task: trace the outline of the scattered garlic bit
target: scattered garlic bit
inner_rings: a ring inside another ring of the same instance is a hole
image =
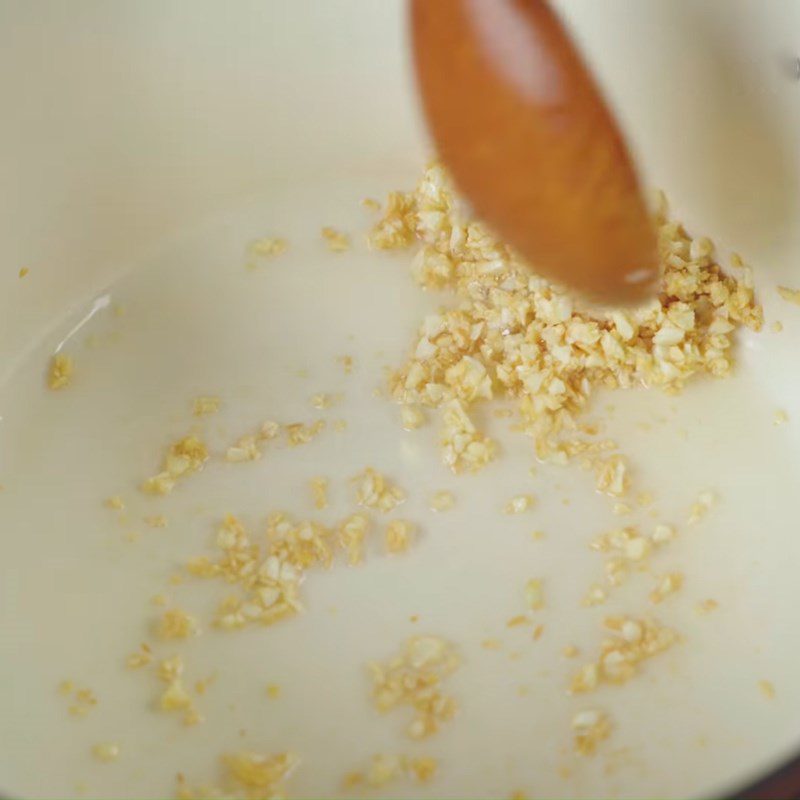
[[[367,467],[364,471],[351,479],[356,487],[356,498],[359,505],[369,508],[375,508],[385,513],[390,512],[406,499],[405,492],[397,486],[393,484],[384,476],[371,467]]]
[[[333,429],[337,432],[344,432],[347,428],[347,421],[343,419],[338,419],[333,421]]]
[[[313,504],[316,509],[321,510],[327,508],[328,504],[328,500],[327,491],[328,493],[329,480],[324,477],[315,477],[310,480],[309,485],[312,497]]]
[[[401,414],[402,426],[405,430],[409,431],[417,429],[425,423],[425,416],[422,410],[417,405],[409,404],[405,404],[401,406]]]
[[[542,624],[538,624],[533,630],[532,637],[534,641],[538,641],[541,637],[546,627]]]
[[[707,598],[697,603],[696,608],[697,613],[702,614],[707,614],[716,610],[719,606],[719,602],[712,598]]]
[[[390,754],[377,754],[372,757],[369,767],[363,771],[348,773],[343,782],[343,788],[351,789],[357,786],[368,786],[372,788],[381,788],[402,779],[412,779],[419,783],[427,783],[434,778],[438,768],[438,762],[430,757],[412,757]]]
[[[692,504],[687,522],[693,524],[703,519],[712,506],[715,505],[717,499],[715,494],[710,491],[704,491],[699,494],[696,502]]]
[[[331,407],[335,401],[335,397],[333,395],[325,393],[317,393],[310,398],[311,405],[316,409],[321,410],[325,410]]]
[[[160,593],[151,597],[151,601],[155,606],[163,607],[167,605],[169,601],[168,595]]]
[[[436,512],[443,512],[452,509],[455,504],[455,497],[452,492],[446,490],[442,490],[435,493],[432,496],[430,500],[430,509]]]
[[[74,363],[72,357],[59,353],[52,357],[50,364],[48,379],[48,385],[51,390],[58,390],[64,388],[70,383],[74,370]]]
[[[601,684],[623,684],[636,675],[640,663],[667,649],[677,641],[677,635],[670,629],[662,627],[652,620],[645,618],[639,619],[623,616],[605,618],[604,624],[614,637],[603,641],[599,658],[595,662],[587,663],[573,676],[570,686],[571,693],[582,693],[591,691]]]
[[[163,528],[167,527],[168,523],[166,516],[162,515],[156,515],[150,516],[144,518],[145,523],[152,528]]]
[[[482,641],[480,646],[484,649],[491,650],[498,650],[502,649],[502,643],[498,639],[490,638]]]
[[[110,497],[106,499],[105,504],[108,508],[115,510],[125,510],[125,504],[123,500],[119,495],[115,495]]]
[[[195,683],[194,687],[196,694],[204,696],[212,684],[216,681],[217,673],[214,673],[205,679],[197,680]]]
[[[576,752],[581,755],[590,756],[594,754],[599,744],[610,736],[612,728],[610,719],[606,713],[592,709],[588,709],[577,712],[572,721],[572,727],[574,734],[574,747]]]
[[[768,680],[760,680],[758,683],[759,688],[763,695],[768,699],[774,699],[776,693],[775,688],[772,682]]]
[[[624,495],[629,485],[629,478],[627,474],[627,463],[623,456],[616,454],[604,460],[596,460],[594,464],[596,473],[596,485],[598,490],[613,497],[620,497]]]
[[[562,656],[569,659],[574,658],[578,656],[580,651],[576,646],[572,645],[566,645],[562,650]]]
[[[546,539],[546,535],[542,530],[537,530],[530,533],[530,535],[533,541],[540,541]]]
[[[532,438],[538,458],[564,464],[577,453],[597,470],[600,489],[618,497],[626,488],[625,463],[579,452],[588,443],[577,438],[577,417],[582,414],[592,393],[599,388],[623,388],[643,384],[676,392],[698,373],[726,377],[732,369],[732,339],[737,328],[744,325],[758,331],[762,324],[762,310],[755,302],[751,281],[727,276],[713,258],[713,249],[702,239],[693,240],[662,212],[657,220],[663,276],[660,295],[642,308],[604,311],[585,310],[568,292],[532,274],[516,255],[481,224],[461,217],[444,167],[434,164],[428,168],[413,193],[392,193],[383,216],[369,235],[373,246],[387,249],[422,244],[411,265],[412,277],[425,288],[454,290],[459,302],[454,307],[425,317],[407,362],[392,374],[388,383],[396,401],[434,407],[457,408],[456,416],[469,421],[469,406],[485,398],[503,396],[517,399],[521,430]],[[443,441],[446,462],[458,468],[475,428],[451,422]],[[473,470],[491,459],[484,449],[480,457],[468,460]]]
[[[504,507],[504,513],[509,515],[522,513],[530,509],[534,504],[534,499],[532,495],[528,494],[514,496]]]
[[[138,651],[129,655],[126,660],[126,666],[131,669],[137,669],[145,666],[151,663],[153,657],[151,647],[146,643],[141,643]]]
[[[62,681],[59,685],[58,689],[60,694],[67,696],[71,694],[73,702],[68,707],[68,713],[72,716],[79,717],[83,717],[87,716],[91,709],[98,704],[97,696],[88,688],[77,689],[72,681]]]
[[[615,515],[620,516],[630,514],[632,510],[630,506],[624,503],[614,503],[612,510]]]
[[[205,556],[193,558],[187,565],[188,572],[195,577],[223,579],[226,583],[238,585],[244,596],[229,596],[220,604],[215,621],[216,626],[231,630],[257,623],[268,625],[302,611],[298,589],[307,570],[317,566],[327,568],[331,566],[336,546],[342,547],[351,563],[359,563],[363,557],[363,541],[368,529],[368,518],[362,514],[353,515],[340,524],[336,531],[314,521],[296,521],[283,512],[275,512],[268,518],[266,544],[263,548],[251,538],[241,521],[232,515],[227,516],[218,530],[217,545],[224,553],[217,562]]]
[[[774,425],[780,425],[788,422],[789,418],[787,412],[783,410],[776,410],[774,414],[773,421]]]
[[[455,699],[442,693],[444,680],[459,667],[459,659],[452,647],[441,638],[430,636],[410,638],[404,646],[403,651],[384,664],[374,662],[368,665],[373,683],[372,697],[378,711],[385,712],[403,705],[411,706],[414,711],[413,720],[405,731],[412,739],[422,739],[436,732],[441,724],[452,719],[457,709]]]
[[[182,677],[184,669],[183,659],[178,655],[161,661],[157,671],[158,678],[167,685],[160,696],[158,706],[162,711],[181,711],[189,713],[194,711],[192,700],[183,683]],[[190,720],[189,724],[193,724]]]
[[[684,577],[681,573],[673,572],[665,575],[658,579],[656,587],[649,595],[650,602],[657,604],[663,602],[667,597],[676,592],[682,587],[684,581]]]
[[[352,356],[348,355],[344,355],[337,357],[336,361],[341,365],[343,369],[345,374],[349,374],[352,372],[354,365],[354,360]]]
[[[772,331],[776,333],[779,333],[783,331],[783,326],[782,322],[779,321],[775,321],[772,325]]]
[[[193,435],[189,435],[175,442],[170,446],[162,464],[162,471],[144,482],[141,489],[146,493],[153,494],[168,494],[173,490],[178,479],[187,476],[200,470],[208,459],[209,455],[206,445],[197,437]]]
[[[324,429],[326,425],[325,421],[321,419],[310,424],[296,423],[289,424],[285,426],[288,444],[293,447],[309,443],[319,435]]]
[[[243,752],[223,756],[222,761],[226,771],[225,778],[221,787],[208,786],[190,787],[182,773],[177,776],[178,785],[176,795],[179,800],[207,800],[214,798],[244,797],[248,800],[274,800],[285,797],[285,782],[300,762],[299,757],[290,752],[269,756],[248,752]]]
[[[322,227],[321,233],[322,237],[325,241],[329,250],[337,253],[347,251],[350,247],[350,239],[348,235],[337,230],[331,227]]]
[[[119,756],[120,752],[120,748],[118,744],[110,742],[100,743],[93,746],[91,751],[93,756],[98,760],[107,763],[115,761]]]
[[[175,608],[165,611],[159,620],[156,629],[156,633],[159,639],[166,640],[183,639],[195,635],[199,632],[196,620],[180,608]]]
[[[517,615],[507,620],[506,626],[510,628],[517,627],[523,625],[529,624],[529,619],[524,615]]]
[[[415,758],[411,758],[408,763],[411,772],[419,783],[426,783],[434,778],[438,769],[438,763],[436,759],[429,757],[419,757]]]
[[[587,607],[593,607],[605,603],[608,597],[607,592],[604,587],[594,584],[589,589],[581,602],[582,606]]]
[[[525,599],[527,607],[533,611],[541,610],[544,606],[544,594],[541,579],[531,579],[526,583],[525,590]]]
[[[657,524],[654,529],[651,538],[654,544],[662,544],[674,539],[676,534],[674,528],[665,524]]]
[[[386,526],[385,541],[386,551],[391,554],[399,554],[407,551],[411,544],[415,533],[415,527],[413,523],[405,520],[393,520]]]
[[[345,519],[338,528],[338,541],[340,545],[347,553],[349,564],[353,566],[360,564],[363,560],[363,545],[365,538],[369,531],[369,519],[365,514],[357,513]]]
[[[405,248],[410,246],[415,240],[417,236],[418,212],[416,199],[413,194],[408,194],[400,192],[389,192],[383,218],[377,222],[368,235],[368,242],[371,247],[384,250]]]
[[[29,268],[27,267],[21,267],[18,273],[18,277],[21,279],[25,277],[29,274]]]
[[[265,421],[261,426],[256,437],[259,441],[268,441],[276,438],[280,431],[280,424],[274,421]]]
[[[800,290],[795,290],[779,285],[777,291],[782,298],[787,301],[795,304],[800,305]]]
[[[200,714],[196,708],[192,707],[186,710],[183,716],[183,724],[188,727],[192,727],[205,721],[205,718]]]
[[[252,461],[258,460],[262,457],[262,453],[258,446],[256,435],[245,435],[238,440],[235,444],[227,448],[225,456],[226,461],[234,463]]]
[[[267,696],[271,699],[278,699],[281,693],[281,687],[276,684],[268,684],[266,690]]]
[[[443,462],[456,473],[466,470],[473,472],[480,470],[495,457],[496,449],[494,441],[477,430],[467,414],[464,406],[460,400],[454,399],[445,406],[443,414],[444,425],[441,440],[443,448],[442,455]]]
[[[369,211],[380,211],[381,207],[380,202],[373,198],[366,197],[361,199],[360,203],[363,208]]]
[[[299,758],[291,753],[284,753],[270,757],[252,753],[239,753],[227,756],[223,759],[232,779],[243,787],[255,789],[266,792],[271,796],[283,795],[282,784],[299,762]]]
[[[651,506],[654,500],[652,493],[643,491],[636,494],[636,501],[639,506],[644,508]]]
[[[216,544],[223,554],[217,562],[203,556],[190,559],[186,570],[195,577],[208,578],[219,578],[242,589],[245,597],[231,596],[223,601],[218,609],[214,624],[230,631],[254,623],[268,625],[299,612],[302,607],[299,600],[299,586],[303,569],[318,563],[329,566],[332,559],[329,530],[316,523],[296,523],[285,514],[277,513],[269,517],[267,531],[267,547],[263,548],[253,541],[241,521],[231,514],[226,517],[218,530]]]
[[[628,527],[615,529],[601,534],[591,541],[590,548],[610,556],[605,563],[606,580],[610,586],[620,586],[627,577],[631,567],[642,564],[648,557],[654,546],[668,540],[664,530],[659,533],[667,538],[648,537],[641,534],[637,528],[628,525]],[[584,600],[584,605],[596,605],[606,599],[605,592],[594,586]]]
[[[214,396],[198,396],[193,402],[193,415],[196,417],[204,417],[216,413],[219,409],[221,405],[221,398]]]
[[[288,240],[278,237],[263,237],[252,242],[248,248],[249,255],[262,258],[267,258],[283,254],[288,248]]]

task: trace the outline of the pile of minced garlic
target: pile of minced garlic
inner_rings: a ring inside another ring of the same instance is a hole
[[[597,472],[598,488],[612,495],[623,495],[626,485],[626,464],[611,442],[586,439],[594,430],[577,422],[594,389],[646,385],[677,392],[695,374],[728,375],[732,367],[732,334],[740,324],[759,331],[764,315],[755,301],[750,270],[742,267],[738,278],[725,274],[715,260],[713,244],[706,238],[692,239],[678,222],[668,220],[663,195],[656,216],[663,273],[659,296],[639,309],[596,310],[580,304],[568,291],[532,274],[510,248],[495,238],[485,226],[462,215],[445,169],[435,163],[427,169],[413,192],[390,194],[385,212],[368,237],[372,246],[382,249],[404,248],[422,242],[412,264],[412,275],[424,289],[454,289],[458,303],[424,319],[410,357],[390,378],[391,393],[401,403],[443,409],[442,459],[455,471],[479,469],[496,456],[493,441],[477,428],[469,413],[474,403],[501,395],[517,398],[521,429],[532,438],[537,458],[562,464],[574,458]]]

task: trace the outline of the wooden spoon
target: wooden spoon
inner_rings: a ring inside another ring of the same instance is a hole
[[[576,288],[598,302],[637,303],[653,293],[658,272],[655,236],[627,147],[593,79],[554,12],[544,0],[410,0],[415,63],[424,109],[438,149],[459,187],[479,215],[523,255],[537,272]]]

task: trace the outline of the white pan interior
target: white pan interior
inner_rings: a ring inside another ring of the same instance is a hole
[[[648,183],[667,190],[680,219],[751,262],[767,322],[762,333],[739,336],[737,375],[726,381],[697,380],[676,398],[653,392],[615,393],[609,425],[665,518],[680,520],[699,491],[714,490],[720,499],[712,515],[677,540],[660,566],[685,572],[686,587],[657,613],[684,638],[630,683],[579,701],[564,691],[574,665],[560,655],[567,644],[596,649],[602,616],[641,604],[641,586],[627,586],[601,609],[584,609],[579,602],[601,563],[586,545],[595,534],[618,523],[586,474],[572,468],[540,467],[532,479],[530,443],[493,420],[504,456],[477,477],[455,477],[439,462],[436,425],[404,433],[394,404],[374,395],[387,367],[400,365],[421,317],[443,300],[420,293],[408,277],[408,256],[369,252],[360,237],[370,221],[359,199],[413,186],[429,153],[415,110],[401,3],[350,1],[59,3],[0,2],[0,181],[0,791],[12,797],[157,797],[171,794],[177,771],[202,784],[216,781],[220,753],[297,751],[303,761],[290,783],[291,796],[338,796],[343,776],[384,751],[431,755],[440,761],[439,776],[426,787],[389,787],[402,796],[698,797],[731,791],[800,748],[798,470],[800,309],[777,297],[776,285],[799,286],[800,89],[788,56],[800,52],[800,6],[792,2],[576,1],[562,5],[630,134]],[[191,677],[219,676],[200,703],[207,722],[191,729],[153,709],[157,680],[125,669],[124,657],[147,637],[160,591],[205,620],[221,591],[205,584],[169,587],[168,577],[210,542],[216,520],[230,511],[255,522],[278,509],[309,515],[308,478],[330,476],[333,519],[350,508],[347,478],[370,464],[394,477],[410,493],[405,515],[421,523],[418,547],[394,560],[375,551],[360,568],[338,567],[306,583],[307,612],[280,625],[227,634],[210,630],[181,647]],[[304,448],[278,451],[253,464],[212,464],[163,501],[142,496],[136,486],[155,469],[164,445],[191,428],[190,401],[199,394],[221,395],[225,408],[203,425],[217,449],[267,418],[313,419],[310,394],[343,392],[343,402],[323,415],[349,422]],[[450,684],[461,708],[456,719],[423,745],[402,738],[403,714],[377,715],[369,701],[365,662],[387,657],[415,632],[443,636],[459,647],[464,663]],[[613,712],[615,733],[596,757],[580,758],[571,751],[569,720],[588,703]],[[521,587],[533,575],[548,581],[541,640],[504,627],[519,606]],[[247,243],[268,234],[289,238],[290,252],[255,271],[245,269]],[[56,394],[44,385],[48,358],[62,344],[76,359],[74,385]],[[65,678],[92,689],[100,701],[86,718],[73,719],[55,688]],[[329,254],[318,236],[323,224],[352,232],[356,246],[344,255]],[[499,511],[511,495],[529,491],[540,499],[531,515],[504,517]],[[435,489],[452,489],[458,504],[448,515],[432,516],[425,501]],[[90,752],[94,743],[119,742],[119,760],[103,765]],[[102,502],[117,493],[128,502],[126,525]],[[709,596],[720,603],[713,615],[697,616],[694,606]],[[141,517],[164,513],[170,527],[151,531]],[[336,358],[352,354],[357,367],[346,376]],[[274,701],[263,690],[269,682],[283,689]],[[772,424],[777,409],[788,412],[788,424]],[[771,701],[758,687],[763,680],[775,686]],[[488,637],[501,640],[502,650],[481,647]]]

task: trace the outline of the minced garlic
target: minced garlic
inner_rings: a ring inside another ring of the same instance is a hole
[[[511,515],[523,513],[531,508],[534,504],[534,499],[532,495],[528,494],[518,495],[511,499],[504,508],[504,513]]]
[[[416,405],[401,405],[401,419],[403,428],[408,431],[417,429],[423,425],[425,421],[425,416],[422,410]]]
[[[330,251],[338,253],[347,251],[350,247],[350,236],[331,227],[323,227],[321,231],[322,237]]]
[[[593,755],[601,742],[610,736],[612,726],[608,715],[601,711],[593,709],[588,709],[577,712],[572,721],[572,727],[574,734],[574,748],[579,755]]]
[[[349,565],[359,565],[363,560],[363,548],[365,538],[369,531],[369,519],[365,514],[358,513],[347,517],[338,527],[338,540],[340,545],[347,553]]]
[[[372,756],[370,764],[365,770],[348,773],[343,781],[343,789],[351,789],[361,786],[367,786],[371,788],[381,788],[400,780],[412,778],[419,783],[427,783],[434,778],[438,768],[438,761],[430,757],[412,757],[383,753]]]
[[[316,477],[309,480],[309,485],[314,506],[316,509],[321,510],[327,508],[328,504],[328,497],[327,495],[329,483],[328,479],[323,477]]]
[[[777,290],[782,299],[800,306],[800,289],[793,289],[783,286],[778,286]]]
[[[226,461],[234,463],[253,461],[260,459],[262,457],[262,453],[258,446],[258,440],[257,436],[252,434],[241,437],[232,445],[227,448],[225,456]]]
[[[98,760],[107,763],[115,761],[119,756],[120,752],[120,748],[118,744],[110,742],[98,743],[92,747],[92,755]]]
[[[542,579],[530,579],[525,586],[525,599],[527,608],[532,611],[537,611],[544,608],[544,596],[542,583]]]
[[[356,499],[359,505],[369,508],[374,508],[386,513],[393,510],[406,499],[405,491],[390,482],[387,478],[372,467],[367,467],[363,472],[355,476],[352,481],[356,487]]]
[[[603,453],[594,443],[576,436],[577,420],[595,389],[649,385],[675,392],[694,376],[704,372],[720,378],[731,373],[732,335],[741,324],[758,331],[762,323],[762,310],[755,302],[749,270],[739,279],[727,276],[713,259],[713,246],[705,239],[692,240],[678,223],[668,220],[663,211],[658,218],[659,250],[663,267],[662,290],[657,299],[638,309],[594,311],[582,307],[569,293],[532,274],[511,249],[496,239],[484,225],[461,217],[445,169],[436,163],[429,167],[413,193],[391,193],[383,216],[370,235],[371,245],[387,250],[421,244],[410,271],[424,288],[454,290],[457,304],[425,318],[407,362],[393,373],[388,384],[396,401],[444,408],[445,432],[442,443],[445,461],[455,469],[479,469],[492,459],[493,445],[472,425],[468,409],[474,403],[497,396],[517,398],[521,429],[532,438],[537,457],[562,464],[576,456],[597,472],[598,488],[617,498],[625,492],[628,480],[626,463],[620,454]]]
[[[198,628],[196,620],[180,608],[166,610],[156,624],[156,635],[163,640],[183,639],[198,634]]]
[[[196,436],[189,435],[171,444],[164,458],[162,465],[162,471],[145,481],[142,486],[143,492],[151,494],[169,494],[175,487],[177,480],[200,470],[208,459],[209,455],[206,445]]]
[[[424,738],[436,732],[442,723],[452,719],[457,709],[455,699],[442,693],[444,680],[459,667],[459,658],[447,642],[432,636],[420,636],[408,640],[400,654],[383,664],[375,662],[368,664],[373,683],[372,698],[378,710],[384,712],[405,705],[413,707],[414,716],[406,731],[414,739]]]
[[[292,447],[307,444],[314,440],[324,429],[326,425],[325,420],[321,419],[309,424],[299,423],[286,424],[285,428],[288,444]]]
[[[405,552],[411,546],[415,532],[415,527],[412,523],[405,520],[393,520],[386,526],[385,541],[385,547],[387,552],[391,554],[397,554]]]
[[[222,756],[222,762],[225,768],[225,778],[221,787],[212,786],[190,787],[183,773],[177,774],[178,786],[176,795],[179,800],[205,800],[216,797],[245,797],[249,800],[275,800],[286,796],[284,783],[300,763],[299,757],[289,752],[269,756],[251,752],[241,752]]]
[[[248,248],[248,254],[253,257],[258,258],[270,258],[284,253],[288,248],[288,241],[280,237],[263,237],[252,242]],[[254,266],[251,261],[250,266]]]
[[[58,353],[52,357],[49,368],[48,385],[51,390],[58,390],[67,386],[71,381],[74,370],[74,363],[71,357],[62,353]]]
[[[429,505],[431,509],[436,512],[443,512],[452,509],[455,504],[455,497],[452,492],[445,490],[441,490],[432,495]]]
[[[676,592],[682,587],[684,580],[683,574],[677,572],[673,572],[660,577],[657,582],[656,586],[650,594],[649,598],[652,603],[657,604],[662,602],[669,596]]]
[[[202,417],[210,415],[217,412],[221,405],[221,398],[213,396],[198,396],[193,402],[193,415],[196,417]]]
[[[153,656],[150,646],[146,643],[142,643],[138,651],[133,653],[127,657],[126,662],[127,667],[131,669],[137,669],[147,665],[152,662]]]
[[[677,635],[671,629],[662,627],[652,620],[620,616],[606,617],[604,621],[605,628],[612,633],[612,638],[606,640],[602,643],[600,656],[596,661],[585,664],[572,678],[570,692],[581,693],[591,691],[602,683],[619,684],[627,682],[637,673],[640,663],[667,649],[677,641]]]

